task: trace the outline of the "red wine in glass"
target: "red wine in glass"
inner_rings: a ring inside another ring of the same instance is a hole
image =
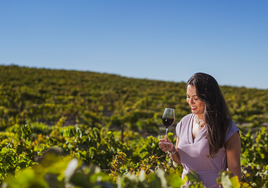
[[[162,117],[162,121],[166,128],[166,134],[167,136],[168,128],[172,125],[173,125],[175,118],[175,110],[171,108],[165,108],[165,110]]]
[[[166,128],[171,127],[169,126],[173,125],[175,119],[173,118],[166,118],[162,117],[162,121]]]

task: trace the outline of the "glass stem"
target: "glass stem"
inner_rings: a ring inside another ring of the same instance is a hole
[[[168,127],[166,127],[166,136],[168,132]]]

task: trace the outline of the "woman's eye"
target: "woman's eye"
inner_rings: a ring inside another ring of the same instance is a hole
[[[194,98],[194,100],[200,100],[198,98]]]

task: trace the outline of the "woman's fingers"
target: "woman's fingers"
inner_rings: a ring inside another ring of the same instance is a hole
[[[159,146],[162,151],[167,152],[165,151],[170,151],[172,148],[173,150],[172,145],[170,142],[164,142],[166,143],[160,142],[159,141]]]
[[[173,150],[173,143],[169,140],[167,135],[166,134],[164,139],[159,139],[159,147],[162,151],[166,152],[172,150]]]

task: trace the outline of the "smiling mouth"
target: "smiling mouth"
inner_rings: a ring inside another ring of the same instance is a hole
[[[197,107],[191,107],[192,111],[193,110],[197,109]]]

